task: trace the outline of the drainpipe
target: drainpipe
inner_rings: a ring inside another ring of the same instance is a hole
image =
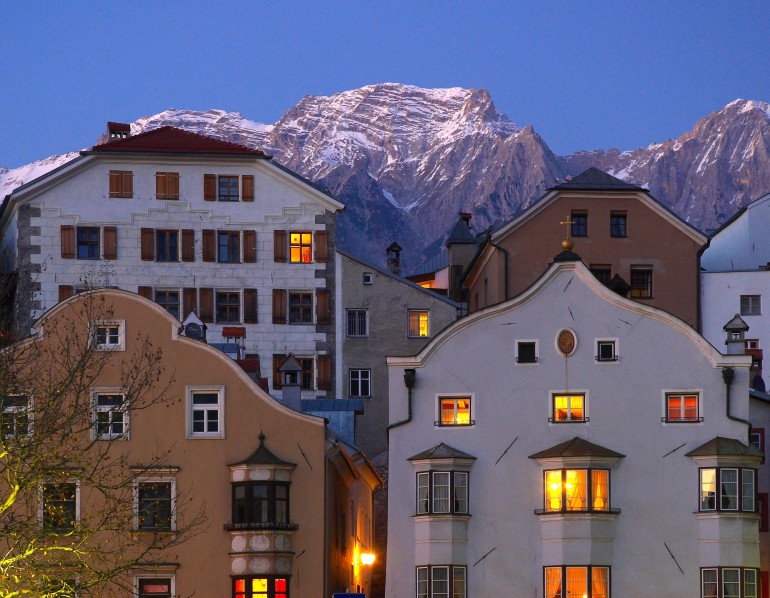
[[[388,443],[389,441],[389,431],[392,429],[410,422],[412,418],[412,388],[414,387],[416,379],[416,369],[404,369],[404,384],[408,391],[408,414],[406,419],[391,424],[387,427],[388,437]]]
[[[509,299],[509,268],[508,270],[509,256],[508,251],[501,246],[495,243],[491,239],[492,235],[491,226],[487,231],[487,237],[486,242],[503,253],[504,259],[504,294],[503,301]]]
[[[731,385],[735,376],[735,372],[733,368],[729,367],[722,368],[722,375],[726,388],[726,415],[728,419],[748,425],[748,444],[750,445],[751,432],[752,426],[750,421],[730,415]]]

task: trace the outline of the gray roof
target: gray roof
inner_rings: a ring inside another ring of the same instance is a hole
[[[411,461],[430,459],[445,459],[450,458],[459,459],[476,460],[476,458],[464,452],[440,442],[440,444],[420,453],[419,453],[407,459]]]
[[[723,331],[748,331],[749,327],[747,323],[736,313],[732,319],[728,322],[727,322],[723,328]]]
[[[259,438],[260,443],[257,449],[245,460],[235,463],[230,464],[229,467],[240,465],[281,465],[294,467],[296,464],[291,462],[285,461],[279,458],[264,446],[265,435],[260,431]]]
[[[554,189],[577,190],[633,190],[638,191],[643,189],[642,187],[629,183],[610,175],[595,167],[591,167],[570,180],[552,188]]]
[[[570,249],[566,249],[554,257],[554,262],[574,262],[581,261],[581,257]]]
[[[574,438],[529,456],[529,458],[534,459],[566,457],[598,457],[623,458],[625,455],[616,452],[578,437]]]
[[[459,219],[447,238],[446,245],[457,244],[475,244],[475,237],[471,231],[466,221]]]
[[[735,439],[722,437],[715,437],[715,438],[685,454],[690,457],[699,456],[741,456],[762,457],[763,453],[756,448],[750,445],[746,445]]]

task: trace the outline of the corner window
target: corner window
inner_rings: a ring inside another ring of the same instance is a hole
[[[700,498],[699,511],[729,511],[756,512],[756,471],[752,469],[717,467],[718,468],[700,468]]]
[[[439,419],[436,423],[440,426],[463,426],[474,425],[475,422],[472,418],[471,406],[472,400],[472,396],[457,396],[453,397],[439,397],[438,401],[439,411]]]
[[[761,315],[761,295],[740,295],[740,315]]]
[[[538,342],[535,340],[522,340],[516,342],[516,355],[515,360],[517,364],[533,364],[539,362],[538,351]]]
[[[416,568],[417,598],[467,598],[467,570],[465,566],[440,565],[442,566],[421,566]]]
[[[178,262],[178,231],[174,230],[156,230],[156,261],[163,262]]]
[[[429,310],[408,310],[408,336],[412,338],[429,336]]]
[[[109,440],[128,437],[128,407],[125,394],[117,392],[94,392],[93,399],[94,438],[102,440]]]
[[[290,263],[312,263],[312,232],[290,232]]]
[[[136,518],[135,528],[140,531],[172,531],[175,527],[175,505],[176,485],[174,479],[162,478],[158,479],[141,479],[136,481],[135,486]]]
[[[371,370],[367,369],[351,369],[349,372],[349,397],[367,397],[371,396]]]
[[[630,273],[630,294],[631,298],[641,299],[653,297],[653,269],[650,267],[632,267]]]
[[[289,292],[289,323],[313,323],[313,293]]]
[[[667,423],[693,423],[702,422],[703,418],[699,414],[699,393],[694,392],[688,393],[665,393],[666,409],[666,415],[663,421]]]
[[[557,566],[544,568],[544,598],[610,598],[610,567],[592,566]]]
[[[79,488],[76,479],[62,482],[47,482],[43,484],[42,493],[42,529],[55,532],[60,531],[72,531],[79,521]]]
[[[188,432],[188,437],[195,438],[224,438],[224,387],[209,387],[192,389],[188,388],[187,392]]]
[[[552,396],[552,410],[553,416],[549,421],[553,423],[581,423],[589,421],[586,415],[586,393],[566,394],[554,393]]]
[[[121,350],[125,350],[125,321],[116,321],[108,322],[97,322],[92,325],[92,337],[95,349],[99,351]]]
[[[586,211],[573,211],[570,216],[571,226],[571,237],[584,237],[588,236],[588,216]]]
[[[417,473],[417,500],[416,511],[417,515],[430,514],[469,514],[468,504],[469,488],[468,484],[469,476],[468,472],[446,471],[430,471]]]
[[[364,309],[346,309],[347,319],[347,336],[352,337],[368,337],[368,310]]]
[[[758,598],[758,571],[754,569],[734,567],[701,568],[701,598]]]
[[[159,578],[137,578],[136,583],[138,598],[171,598],[174,594],[174,577]]]
[[[100,227],[77,227],[77,243],[76,250],[77,259],[85,259],[98,260],[100,257]]]
[[[627,237],[627,214],[624,212],[611,212],[610,221],[610,236],[616,238],[622,238]]]
[[[217,235],[218,242],[217,261],[221,263],[240,263],[240,233],[236,231],[218,232]]]
[[[236,323],[240,322],[240,292],[216,292],[216,321],[219,323]]]
[[[288,578],[269,575],[259,577],[255,576],[239,577],[233,577],[233,598],[289,598],[289,582]]]
[[[619,359],[616,350],[616,340],[612,339],[601,340],[597,339],[596,344],[596,356],[595,358],[597,362],[615,362]]]
[[[30,397],[23,395],[7,395],[0,398],[0,403],[2,406],[2,418],[0,426],[3,438],[18,438],[26,436],[30,433],[32,424],[32,409]]]
[[[155,290],[155,302],[161,306],[175,318],[180,319],[180,296],[179,291],[175,291]]]
[[[610,487],[609,481],[610,477],[609,470],[599,469],[561,469],[544,471],[544,512],[599,511],[610,511],[609,491]]]
[[[290,527],[289,502],[289,484],[282,482],[271,482],[255,482],[235,483],[232,487],[232,515],[233,527],[237,529],[278,529]]]

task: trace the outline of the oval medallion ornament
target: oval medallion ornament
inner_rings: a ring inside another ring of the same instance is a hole
[[[557,345],[560,352],[567,356],[571,355],[574,351],[576,346],[576,338],[574,332],[568,329],[564,329],[558,334],[557,341]]]

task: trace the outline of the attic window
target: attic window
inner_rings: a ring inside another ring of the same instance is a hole
[[[373,277],[371,272],[364,272],[362,277],[364,286],[365,285],[372,285],[373,281]]]

